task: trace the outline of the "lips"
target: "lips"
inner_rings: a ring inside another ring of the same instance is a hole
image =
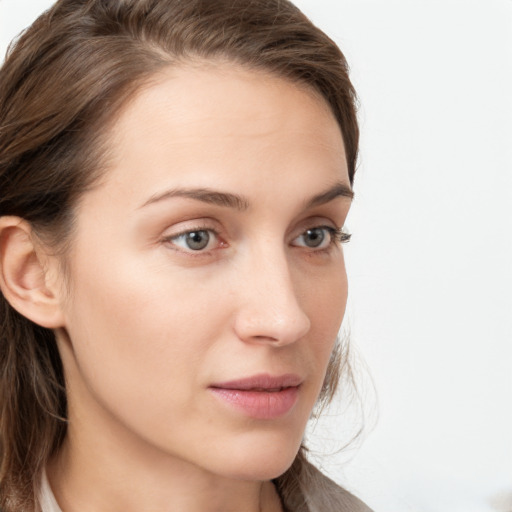
[[[212,384],[208,389],[226,405],[250,417],[257,419],[274,419],[286,415],[293,407],[297,401],[302,380],[298,375],[292,374],[273,376],[266,374],[260,374],[248,378]]]
[[[292,374],[288,374],[280,376],[273,376],[265,374],[257,375],[248,378],[213,384],[211,388],[246,390],[259,390],[266,391],[279,390],[283,388],[296,387],[302,383],[302,379],[298,375]]]

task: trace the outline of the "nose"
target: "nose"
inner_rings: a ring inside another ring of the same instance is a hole
[[[258,254],[244,265],[246,269],[238,277],[237,281],[235,329],[236,333],[241,340],[248,343],[264,343],[276,346],[284,346],[294,342],[305,336],[310,329],[311,323],[308,316],[301,306],[297,291],[297,274],[294,280],[285,254],[275,251],[271,254]]]

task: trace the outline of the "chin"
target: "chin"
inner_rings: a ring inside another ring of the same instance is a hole
[[[299,450],[302,438],[297,441],[292,442],[290,435],[287,439],[282,439],[266,440],[266,442],[258,442],[252,439],[252,443],[242,447],[238,442],[228,454],[228,458],[223,457],[224,461],[218,460],[224,465],[224,470],[228,472],[227,476],[236,479],[266,481],[274,479],[280,476],[288,470],[292,464]]]
[[[240,468],[232,468],[235,470],[227,475],[228,477],[239,480],[256,481],[269,481],[279,477],[287,471],[291,466],[296,456],[296,452],[290,459],[282,460],[275,460],[255,461]]]

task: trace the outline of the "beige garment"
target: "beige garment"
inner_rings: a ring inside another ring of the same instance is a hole
[[[42,476],[40,492],[39,493],[39,504],[41,512],[62,512],[62,511],[57,503],[49,484],[45,470]]]

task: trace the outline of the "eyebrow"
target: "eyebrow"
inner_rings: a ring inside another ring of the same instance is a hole
[[[350,186],[342,182],[339,182],[324,192],[314,196],[313,198],[308,201],[307,206],[309,208],[325,204],[339,197],[344,197],[353,200],[354,194]]]
[[[164,200],[176,197],[181,197],[188,198],[215,205],[232,208],[242,211],[249,209],[249,201],[243,197],[239,195],[231,193],[217,191],[207,188],[179,188],[175,189],[169,190],[161,194],[154,195],[145,202],[142,207]]]
[[[206,188],[176,188],[154,195],[147,200],[141,207],[142,208],[148,205],[172,198],[181,197],[192,199],[206,203],[236,209],[242,211],[247,210],[250,205],[249,201],[244,197],[234,193],[222,192]],[[316,195],[306,203],[306,209],[328,203],[338,197],[345,197],[352,200],[354,196],[352,189],[344,183],[340,182],[322,193]]]

